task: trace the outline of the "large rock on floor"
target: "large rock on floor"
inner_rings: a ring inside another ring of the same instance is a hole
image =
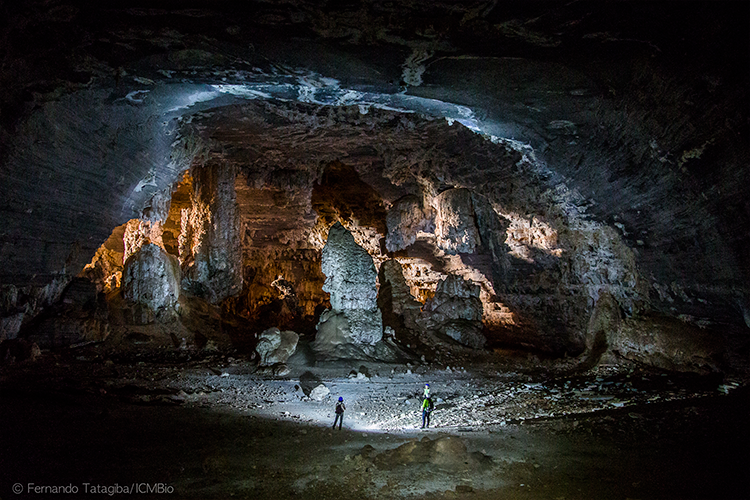
[[[259,335],[258,342],[256,349],[261,359],[260,366],[269,366],[286,363],[288,359],[296,350],[299,339],[299,335],[292,331],[281,331],[277,328],[273,327],[266,330]]]
[[[439,282],[434,297],[425,303],[421,323],[425,329],[437,331],[452,338],[461,344],[477,349],[482,349],[487,341],[482,334],[482,321],[483,307],[479,298],[480,292],[479,286],[457,275],[451,274]]]
[[[377,306],[377,275],[372,259],[368,253],[356,243],[352,235],[339,222],[330,229],[327,243],[322,252],[322,269],[326,279],[323,290],[330,293],[331,309],[326,311],[321,315],[313,348],[318,356],[325,358],[349,357],[355,352],[372,349],[382,338],[383,329],[381,313]]]
[[[127,260],[124,267],[123,276],[122,294],[125,301],[134,306],[133,310],[139,311],[137,322],[147,323],[152,321],[157,312],[176,306],[180,293],[180,269],[178,260],[157,245],[151,243],[142,246],[140,250]]]

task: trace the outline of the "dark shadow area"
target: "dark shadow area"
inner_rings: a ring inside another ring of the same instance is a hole
[[[320,183],[314,186],[312,193],[312,207],[319,216],[319,223],[327,227],[339,220],[356,221],[357,225],[367,227],[373,227],[382,235],[387,234],[386,219],[386,213],[382,198],[370,185],[362,181],[354,168],[340,162],[334,162],[327,166]]]

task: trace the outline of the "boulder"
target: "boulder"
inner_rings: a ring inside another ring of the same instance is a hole
[[[281,331],[277,328],[273,327],[266,330],[259,335],[256,349],[261,359],[260,366],[269,366],[286,363],[288,359],[296,350],[299,339],[299,335],[292,331]]]
[[[310,371],[306,371],[300,375],[299,383],[300,387],[305,395],[309,397],[313,389],[317,387],[323,383],[319,376]]]
[[[327,397],[330,393],[330,390],[323,384],[321,384],[312,389],[309,396],[310,398],[316,401],[321,401]]]

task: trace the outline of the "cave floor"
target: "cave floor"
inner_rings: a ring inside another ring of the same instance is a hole
[[[699,499],[750,498],[750,391],[746,380],[668,375],[635,369],[600,368],[573,376],[553,375],[543,371],[508,372],[484,364],[455,367],[389,365],[366,362],[331,363],[314,367],[290,364],[291,373],[281,378],[255,371],[254,364],[216,353],[197,357],[172,352],[154,356],[115,357],[92,348],[46,353],[39,360],[0,367],[0,498],[46,498],[55,492],[34,487],[70,486],[82,497],[88,493],[152,498],[338,498]],[[420,395],[425,381],[430,383],[436,406],[430,430],[421,430]],[[306,396],[299,381],[312,373],[332,392],[319,402]],[[334,402],[341,394],[347,404],[343,431],[331,430]]]

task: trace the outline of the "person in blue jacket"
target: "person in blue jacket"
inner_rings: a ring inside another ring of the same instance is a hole
[[[335,412],[336,413],[335,420],[333,424],[333,428],[335,429],[337,422],[339,426],[340,431],[342,426],[343,420],[343,415],[346,408],[343,401],[343,397],[339,397],[336,405]]]

